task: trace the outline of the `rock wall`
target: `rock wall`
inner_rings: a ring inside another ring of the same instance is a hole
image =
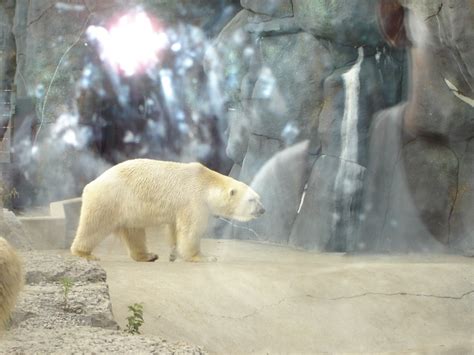
[[[446,2],[440,1],[274,1],[264,4],[242,1],[243,10],[223,31],[217,44],[230,68],[229,77],[240,83],[228,87],[231,104],[228,153],[235,163],[233,174],[252,184],[261,194],[268,213],[262,218],[247,225],[234,225],[222,233],[236,237],[261,240],[326,251],[454,251],[472,254],[474,240],[471,225],[474,204],[471,183],[473,177],[472,140],[474,133],[472,47],[474,8],[472,1]],[[406,61],[403,48],[407,48],[410,61]],[[389,43],[397,49],[390,49],[383,43]],[[309,142],[292,145],[305,139]]]
[[[235,164],[231,174],[246,182],[251,183],[262,196],[267,212],[262,218],[247,225],[234,225],[231,231],[224,229],[223,236],[231,233],[233,237],[256,239],[313,249],[339,251],[345,250],[357,229],[363,184],[367,171],[369,142],[368,135],[374,113],[401,100],[404,93],[405,56],[403,51],[389,49],[379,32],[377,24],[376,1],[282,1],[264,2],[240,1],[244,8],[221,32],[215,45],[227,70],[227,86],[229,129],[227,152]]]
[[[362,210],[367,222],[362,225],[354,249],[385,251],[424,251],[449,249],[472,255],[474,249],[473,208],[474,204],[473,185],[473,176],[474,96],[473,86],[474,58],[471,44],[474,39],[474,5],[472,1],[407,1],[399,1],[404,10],[404,17],[400,23],[407,26],[392,27],[392,39],[395,44],[405,32],[409,37],[409,53],[411,60],[410,94],[407,103],[378,114],[371,137],[370,172],[366,181],[366,192]],[[395,9],[388,8],[387,17],[393,16]]]

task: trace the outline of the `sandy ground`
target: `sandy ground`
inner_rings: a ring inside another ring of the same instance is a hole
[[[202,251],[219,259],[216,263],[202,263],[168,262],[169,247],[150,230],[148,239],[151,251],[158,252],[161,259],[154,263],[136,263],[129,258],[119,239],[109,238],[98,249],[96,253],[107,272],[114,314],[120,325],[124,326],[127,315],[127,305],[143,301],[145,318],[143,332],[162,336],[170,341],[182,341],[202,345],[210,352],[219,354],[280,353],[304,354],[326,352],[335,353],[350,352],[363,353],[372,352],[447,353],[474,353],[474,259],[465,257],[413,255],[406,256],[350,256],[299,251],[288,248],[251,242],[224,240],[203,240]]]

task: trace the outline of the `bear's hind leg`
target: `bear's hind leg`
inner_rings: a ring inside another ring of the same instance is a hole
[[[71,246],[70,250],[72,254],[89,260],[99,260],[99,258],[95,257],[92,253],[96,246],[112,232],[111,230],[100,229],[81,226],[81,222],[80,224],[77,233],[73,242]]]
[[[116,232],[124,241],[128,248],[130,257],[135,261],[148,262],[152,262],[158,259],[158,255],[147,251],[146,240],[146,234],[144,228],[119,228]]]

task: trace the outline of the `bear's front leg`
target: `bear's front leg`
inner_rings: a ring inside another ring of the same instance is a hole
[[[203,255],[200,251],[200,247],[201,233],[194,232],[186,228],[181,228],[177,233],[176,244],[177,242],[176,250],[178,255],[184,260],[190,262],[213,262],[217,261],[217,257]],[[171,261],[171,254],[170,259]]]
[[[116,232],[124,241],[127,246],[131,258],[136,261],[143,262],[153,262],[158,259],[158,255],[153,253],[148,253],[146,245],[146,234],[144,229],[138,228],[119,228]]]
[[[170,252],[169,259],[170,262],[174,262],[177,258],[177,254],[176,245],[173,245]]]
[[[193,251],[189,250],[188,252],[184,251],[182,251],[180,255],[184,260],[192,262],[213,262],[217,261],[217,258],[212,256],[205,256],[199,252],[198,254],[190,257],[189,255],[192,255]],[[175,240],[171,247],[170,255],[169,256],[169,260],[170,262],[174,262],[177,258],[179,253],[178,252],[176,244]]]

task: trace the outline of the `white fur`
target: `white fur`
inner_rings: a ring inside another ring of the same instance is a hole
[[[19,258],[15,251],[8,243],[5,239],[0,237],[0,331],[4,329],[6,324],[9,320],[10,314],[14,307],[19,293],[23,284],[23,276],[21,263]]]
[[[211,260],[200,253],[200,240],[207,228],[209,219],[212,215],[246,221],[258,216],[258,211],[262,209],[259,197],[250,187],[238,181],[210,170],[198,163],[179,163],[144,159],[128,160],[111,168],[86,186],[83,191],[81,215],[78,230],[71,248],[73,254],[88,258],[94,258],[90,252],[110,233],[120,234],[129,248],[130,256],[136,261],[155,261],[157,254],[148,253],[145,238],[145,228],[155,226],[169,225],[172,234],[173,250],[170,260],[175,260],[176,254],[188,261]]]

